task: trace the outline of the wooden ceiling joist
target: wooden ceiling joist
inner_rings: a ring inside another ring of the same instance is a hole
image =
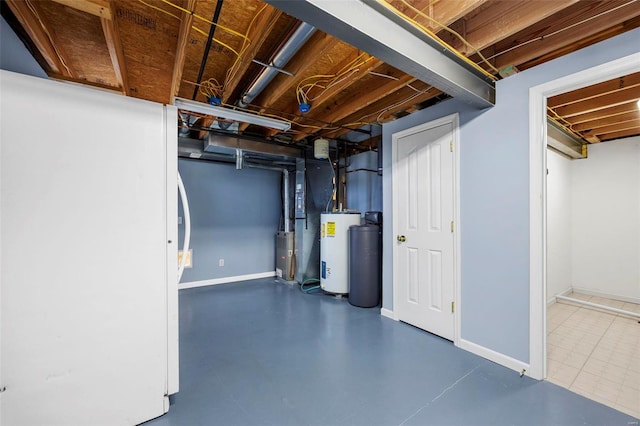
[[[640,133],[640,128],[631,128],[626,130],[599,135],[601,141],[614,140],[637,135]]]
[[[56,47],[45,24],[35,11],[37,6],[28,1],[20,0],[5,0],[11,10],[27,33],[34,44],[39,51],[49,67],[52,73],[68,77],[75,77],[65,64]],[[32,11],[31,7],[35,8]]]
[[[186,50],[193,21],[193,13],[188,13],[183,11],[180,26],[173,70],[172,80],[170,97],[172,98],[178,95],[179,90],[186,57]],[[196,5],[196,0],[186,0],[185,8],[190,11],[195,11]]]
[[[543,55],[571,45],[600,32],[607,28],[612,27],[640,14],[640,2],[631,2],[627,0],[611,0],[613,1],[580,2],[562,11],[527,28],[513,37],[496,44],[495,49],[498,53],[495,59],[495,66],[500,69],[513,64],[521,64]],[[607,13],[594,19],[592,18],[603,13]],[[619,5],[619,9],[608,12]],[[535,5],[541,2],[530,2]]]
[[[548,99],[547,106],[551,108],[554,108],[593,98],[606,94],[616,92],[629,87],[640,86],[640,73],[635,73],[630,75],[621,77],[597,84],[555,96]]]
[[[636,129],[640,128],[640,119],[635,119],[629,121],[621,122],[598,128],[594,129],[590,131],[582,132],[582,135],[587,139],[593,136],[597,136],[619,132],[631,129]]]
[[[54,2],[97,16],[101,18],[111,20],[113,17],[112,3],[106,0],[53,0]]]
[[[250,47],[244,51],[235,68],[233,68],[231,77],[225,84],[222,101],[227,104],[242,78],[273,28],[276,23],[282,14],[281,11],[269,5],[264,5],[267,9],[259,15],[256,21],[252,27],[248,37],[251,41]]]
[[[112,9],[109,14],[109,18],[103,17],[100,18],[107,46],[115,74],[118,82],[124,95],[129,94],[129,88],[127,75],[125,58],[123,48],[121,43],[116,20],[112,19],[113,13]],[[110,3],[109,8],[114,7]]]
[[[572,116],[586,113],[613,106],[625,104],[640,99],[640,86],[633,86],[615,92],[573,103],[572,104],[560,107],[554,109],[555,112],[562,117],[572,117]]]
[[[473,12],[467,17],[453,25],[453,29],[462,34],[469,44],[480,50],[515,34],[537,22],[565,9],[579,0],[555,1],[532,1],[522,0],[520,1],[496,2],[485,8],[479,8],[477,13]],[[474,51],[451,33],[446,35],[445,40],[455,48],[467,55],[472,55]]]
[[[592,112],[577,115],[567,118],[568,123],[577,124],[600,119],[611,118],[624,114],[632,112],[636,112],[639,111],[635,102],[629,102],[622,105],[615,106],[597,110]]]
[[[610,117],[604,118],[585,122],[571,126],[571,129],[578,132],[587,131],[608,126],[615,121]],[[616,116],[615,119],[616,122],[625,122],[640,119],[640,111],[636,111],[624,113]]]

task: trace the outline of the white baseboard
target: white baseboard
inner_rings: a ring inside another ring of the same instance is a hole
[[[631,303],[640,304],[640,298],[634,297],[623,296],[602,292],[582,288],[576,287],[572,287],[573,292],[584,294],[592,296],[596,296]]]
[[[464,339],[459,339],[458,346],[463,349],[482,357],[503,366],[504,366],[522,374],[523,369],[527,375],[529,368],[529,364],[523,362],[510,357]]]
[[[566,296],[573,292],[573,288],[570,287],[565,290],[555,295],[553,295],[547,299],[547,307],[548,307],[556,303],[556,296],[560,295],[561,296]]]
[[[268,272],[251,274],[236,276],[205,280],[190,282],[178,283],[178,290],[200,287],[220,284],[250,280],[264,278],[272,277],[276,276],[275,271],[270,271]]]
[[[383,316],[391,319],[397,321],[397,320],[394,315],[394,312],[390,310],[385,308],[381,308],[380,310],[380,314]]]

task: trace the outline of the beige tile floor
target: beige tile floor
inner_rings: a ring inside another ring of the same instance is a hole
[[[632,317],[607,312],[559,301],[547,309],[547,380],[586,397],[636,417],[640,417],[640,323]],[[571,293],[572,297],[640,313],[640,305],[576,293]]]

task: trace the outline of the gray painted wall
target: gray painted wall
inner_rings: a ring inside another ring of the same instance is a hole
[[[179,159],[178,167],[188,194],[192,228],[191,248],[193,249],[193,268],[186,268],[181,282],[188,282],[275,271],[275,235],[280,226],[281,206],[281,172],[247,168],[237,171],[234,165],[183,159]],[[184,225],[179,225],[180,248],[182,246]],[[221,257],[225,262],[223,267],[217,266]],[[183,216],[181,207],[178,215]]]
[[[529,88],[568,75],[638,52],[640,48],[640,29],[632,31],[549,62],[497,82],[497,99],[495,107],[482,111],[475,110],[457,100],[450,100],[383,125],[383,157],[384,161],[383,198],[385,221],[384,237],[385,247],[393,245],[392,226],[392,133],[397,132],[456,112],[460,114],[460,128],[461,266],[461,338],[524,362],[529,362],[529,107]],[[385,250],[383,254],[383,308],[393,309],[393,267],[391,250]]]
[[[5,70],[44,78],[48,78],[45,73],[22,42],[17,36],[3,17],[0,17],[0,68]]]

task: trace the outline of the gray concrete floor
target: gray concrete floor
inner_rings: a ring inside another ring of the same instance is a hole
[[[180,392],[173,397],[169,413],[145,425],[537,425],[638,425],[637,419],[547,382],[538,382],[455,347],[452,343],[406,324],[381,317],[378,308],[362,309],[328,296],[302,294],[299,289],[267,279],[257,280],[180,291]]]

